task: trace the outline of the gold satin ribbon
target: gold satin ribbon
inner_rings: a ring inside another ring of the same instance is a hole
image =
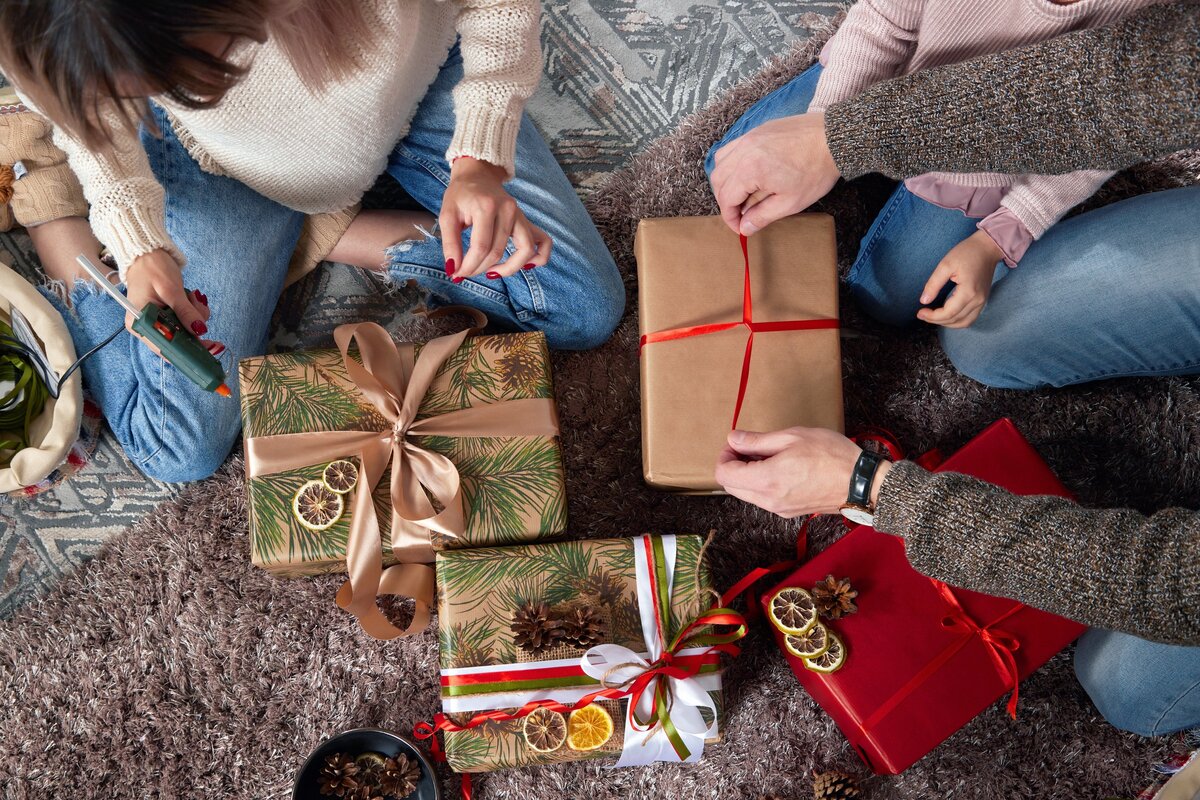
[[[336,595],[337,604],[354,615],[367,633],[378,639],[391,639],[421,632],[429,622],[434,586],[432,532],[453,539],[465,534],[465,522],[459,473],[449,458],[413,443],[412,436],[484,437],[555,436],[560,432],[554,400],[537,398],[501,401],[416,420],[418,409],[442,365],[463,343],[472,330],[430,340],[415,358],[413,345],[396,345],[382,327],[373,323],[340,325],[333,333],[351,381],[392,425],[382,431],[330,431],[251,437],[245,442],[248,479],[357,454],[360,460],[360,477],[351,499],[352,516],[347,547],[348,578]],[[382,569],[382,535],[371,495],[391,463],[392,551],[401,563]],[[383,593],[411,597],[416,602],[412,621],[404,630],[393,625],[379,609],[376,598]],[[362,365],[348,354],[353,343],[357,343]]]

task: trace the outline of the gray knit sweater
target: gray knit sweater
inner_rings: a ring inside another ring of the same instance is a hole
[[[930,473],[910,462],[899,462],[891,469],[881,488],[875,519],[876,529],[904,537],[909,561],[919,572],[956,586],[1011,598],[1092,626],[1131,633],[1147,639],[1200,646],[1200,514],[1176,507],[1146,516],[1130,509],[1088,509],[1058,497],[1019,497],[983,481],[955,473]]]
[[[1147,10],[1113,26],[1071,33],[1039,44],[910,75],[878,85],[826,111],[826,133],[835,160],[845,178],[878,171],[898,179],[933,171],[1054,173],[1087,168],[1117,169],[1156,155],[1200,145],[1200,2],[1190,0]],[[1200,514],[1186,509],[1166,509],[1148,517],[1135,511],[1087,509],[1057,497],[1018,497],[990,484],[957,473],[932,474],[903,461],[892,469],[881,489],[875,527],[905,538],[909,560],[918,571],[951,584],[1014,599],[1091,625],[1170,643],[1200,645]]]
[[[843,176],[849,179],[874,171],[900,179],[933,171],[1055,174],[1080,169],[1118,169],[1154,156],[1200,145],[1200,1],[1189,0],[1150,8],[1111,26],[1070,33],[1044,42],[914,74],[877,85],[826,111],[826,131],[830,149]]]

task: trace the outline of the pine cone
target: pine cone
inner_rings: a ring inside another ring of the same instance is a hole
[[[854,601],[859,593],[852,588],[848,579],[837,579],[831,574],[813,588],[812,594],[819,613],[830,619],[837,619],[850,614],[856,613],[858,609]]]
[[[814,772],[813,789],[814,800],[853,800],[861,795],[857,779],[852,775],[834,770],[823,772]]]
[[[591,574],[580,586],[580,595],[594,595],[601,604],[612,607],[616,605],[624,598],[627,588],[621,581],[610,574],[604,571]]]
[[[565,636],[560,621],[550,619],[548,604],[527,602],[514,614],[511,628],[517,646],[535,655],[553,647],[560,643]]]
[[[326,758],[318,776],[319,788],[321,795],[340,797],[353,797],[357,794],[359,787],[358,775],[360,770],[353,758],[343,753],[336,753]]]
[[[562,622],[565,642],[579,648],[589,649],[602,641],[607,633],[607,627],[602,619],[593,608],[579,607],[570,611]]]
[[[421,777],[421,769],[418,762],[410,759],[402,754],[398,754],[395,758],[386,760],[382,769],[379,785],[379,793],[398,800],[402,800],[415,792]]]

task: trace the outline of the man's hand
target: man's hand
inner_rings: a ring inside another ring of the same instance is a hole
[[[949,328],[965,328],[973,324],[987,303],[997,265],[1005,255],[985,231],[979,230],[950,250],[931,274],[922,292],[920,302],[924,305],[934,301],[949,281],[957,285],[941,308],[921,308],[917,315],[919,320]]]
[[[189,291],[184,288],[181,268],[172,255],[164,250],[158,249],[134,259],[127,269],[125,280],[128,300],[140,310],[150,301],[161,307],[170,307],[183,325],[199,337],[207,333],[207,323],[210,313],[206,296],[197,290]],[[225,349],[224,345],[216,341],[200,339],[215,356]],[[132,333],[133,315],[126,314],[126,326]]]
[[[457,283],[486,271],[486,277],[493,280],[512,275],[521,269],[545,265],[549,260],[552,244],[550,236],[528,220],[516,202],[503,188],[505,172],[501,167],[471,158],[464,157],[455,160],[451,168],[451,179],[444,195],[439,219],[447,274]],[[462,254],[462,232],[471,227],[470,245],[466,254]],[[504,252],[511,237],[515,250],[505,261]]]
[[[715,474],[717,481],[732,495],[786,518],[815,514],[836,513],[847,499],[851,474],[862,449],[845,436],[826,429],[797,427],[768,433],[734,431],[729,434],[727,445],[720,454]]]
[[[714,156],[715,166],[709,178],[723,218],[734,232],[749,236],[777,220],[804,210],[827,193],[837,181],[839,172],[826,143],[823,113],[809,113],[769,121],[722,147]]]

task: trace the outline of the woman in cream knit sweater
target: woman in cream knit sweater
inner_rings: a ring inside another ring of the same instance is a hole
[[[22,32],[0,41],[0,66],[29,104],[51,119],[90,204],[92,228],[116,257],[120,281],[136,307],[151,302],[170,307],[216,352],[232,375],[237,358],[265,351],[269,321],[305,216],[352,208],[381,173],[388,172],[427,212],[385,217],[395,227],[385,265],[391,280],[416,279],[431,288],[434,301],[474,305],[508,328],[545,330],[552,347],[587,348],[606,340],[622,313],[625,293],[615,265],[576,195],[522,109],[541,76],[537,0],[183,0],[82,4],[68,0],[16,0],[0,5],[0,30]],[[114,343],[85,364],[85,378],[130,457],[149,475],[165,481],[195,480],[216,470],[236,441],[240,427],[238,403],[201,391],[131,337]],[[58,301],[81,353],[119,327],[124,316],[117,304],[67,273],[69,304]]]

